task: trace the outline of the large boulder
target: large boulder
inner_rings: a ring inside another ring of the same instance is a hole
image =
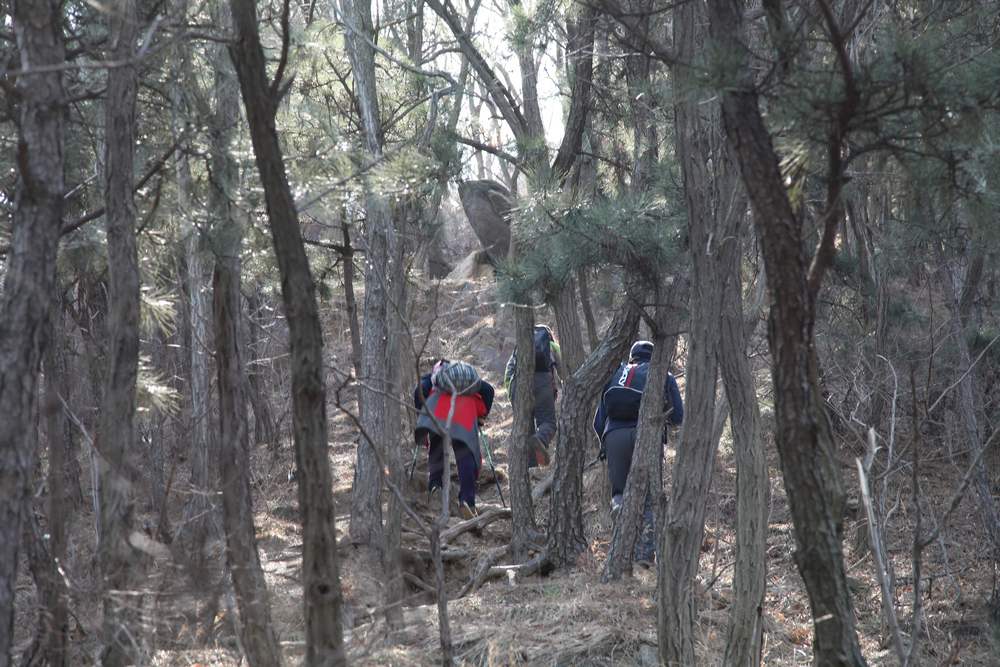
[[[509,251],[511,235],[510,226],[510,212],[513,206],[513,198],[507,188],[494,180],[475,180],[459,183],[459,196],[468,220],[483,248],[488,254],[491,260],[495,264],[506,257]]]

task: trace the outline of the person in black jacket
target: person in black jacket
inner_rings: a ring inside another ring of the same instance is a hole
[[[593,426],[601,444],[601,457],[607,459],[609,480],[611,488],[611,515],[616,518],[621,509],[623,493],[632,461],[639,415],[639,406],[646,383],[654,345],[651,341],[639,340],[631,346],[628,361],[621,364],[603,387]],[[664,385],[664,411],[669,425],[678,426],[683,422],[683,403],[676,380],[672,374],[668,373]],[[637,547],[636,561],[651,563],[653,542],[652,505],[647,494],[644,520],[643,537]]]

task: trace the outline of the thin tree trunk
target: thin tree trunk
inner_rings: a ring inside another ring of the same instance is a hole
[[[529,545],[536,537],[537,533],[528,469],[529,454],[533,449],[529,443],[534,434],[533,413],[534,404],[533,375],[530,364],[520,363],[515,371],[512,385],[513,397],[512,404],[514,417],[508,447],[510,458],[509,466],[512,519],[511,552],[514,563],[527,561]],[[515,347],[520,350],[533,350],[534,311],[530,305],[514,305],[514,323],[516,335]]]
[[[215,345],[219,402],[220,446],[219,465],[223,524],[227,547],[226,555],[240,616],[239,630],[244,652],[251,667],[264,667],[282,664],[282,655],[271,617],[268,591],[256,544],[250,483],[250,445],[245,393],[243,356],[240,335],[241,305],[241,252],[244,230],[233,204],[233,198],[238,186],[237,164],[231,152],[238,121],[239,83],[222,47],[214,47],[214,86],[215,108],[210,121],[211,161],[209,201],[213,226],[211,233],[212,248],[216,256],[213,281]],[[231,28],[232,22],[228,8],[221,5],[213,9],[219,28]]]
[[[39,364],[44,350],[47,319],[55,287],[55,268],[65,189],[63,171],[64,94],[60,67],[65,59],[61,32],[61,4],[51,1],[23,2],[13,3],[13,23],[22,69],[51,66],[53,71],[19,76],[16,83],[19,92],[18,181],[13,217],[13,238],[7,258],[0,307],[0,666],[10,665],[13,636],[15,589],[22,523],[35,456],[30,439],[26,437],[36,405]]]
[[[664,421],[664,388],[674,347],[668,343],[669,310],[664,289],[660,287],[654,291],[656,299],[653,336],[654,348],[646,383],[641,400],[633,461],[626,483],[621,514],[613,529],[611,544],[602,574],[602,582],[616,580],[631,569],[635,548],[638,541],[645,507],[660,498],[662,491],[660,471],[662,456]],[[659,546],[659,561],[663,563],[663,547]],[[661,566],[658,579],[662,582],[664,578]],[[663,601],[662,583],[658,594]],[[662,635],[660,641],[662,655]]]
[[[130,64],[109,70],[106,106],[106,206],[109,279],[109,364],[98,429],[97,448],[103,459],[100,478],[100,540],[98,553],[104,597],[102,664],[116,667],[140,661],[142,655],[141,628],[136,617],[140,601],[132,594],[139,556],[129,543],[134,509],[131,457],[135,442],[136,387],[139,351],[139,311],[140,283],[136,242],[136,208],[133,195],[138,65]],[[136,0],[121,0],[110,7],[112,58],[122,61],[132,60],[139,33]]]
[[[263,186],[273,240],[282,280],[282,294],[289,325],[292,378],[293,421],[298,477],[298,499],[303,528],[303,563],[304,617],[306,640],[306,663],[312,665],[345,665],[341,613],[342,599],[329,462],[321,330],[313,282],[300,231],[295,205],[288,182],[275,125],[278,86],[268,86],[265,60],[258,32],[258,17],[253,0],[230,0],[236,35],[229,51],[239,78],[257,164]]]
[[[361,412],[362,425],[369,437],[359,441],[352,496],[350,531],[352,543],[382,547],[382,509],[381,505],[382,473],[374,447],[386,447],[393,427],[387,422],[387,378],[390,342],[391,259],[394,255],[396,239],[387,202],[376,193],[368,191],[366,195],[366,259],[362,361],[360,401],[364,406]],[[344,19],[347,24],[346,39],[367,151],[373,161],[381,155],[381,129],[374,68],[374,52],[368,41],[373,34],[370,0],[343,0],[341,4]]]
[[[49,455],[47,482],[49,495],[47,528],[48,536],[47,544],[42,540],[33,516],[29,519],[31,534],[28,539],[39,539],[36,547],[38,556],[45,559],[35,580],[43,579],[41,624],[44,628],[44,639],[40,644],[41,664],[57,667],[68,664],[69,614],[69,594],[64,577],[56,569],[65,565],[68,526],[74,510],[82,504],[81,473],[71,427],[62,402],[69,404],[71,383],[66,366],[65,340],[61,308],[54,308],[51,317],[50,339],[42,362],[45,375],[45,392],[44,407]]]
[[[348,313],[351,344],[351,358],[355,374],[360,378],[362,371],[362,356],[361,327],[358,316],[358,308],[354,288],[355,272],[353,247],[351,241],[348,222],[344,220],[341,226],[342,230],[343,244],[346,251],[342,256],[343,266],[343,275],[345,294],[345,307]],[[363,405],[359,401],[359,415]]]
[[[865,666],[855,630],[853,605],[847,583],[841,540],[844,498],[830,430],[819,389],[817,354],[814,346],[815,290],[810,283],[801,222],[791,206],[769,131],[763,120],[744,51],[733,50],[737,76],[721,95],[724,126],[754,210],[754,220],[762,245],[772,306],[768,325],[776,408],[777,442],[796,538],[795,560],[808,592],[814,621],[814,660],[818,665]],[[737,0],[708,0],[712,37],[722,44],[742,33],[742,3]]]
[[[577,281],[579,289],[579,293],[586,326],[587,336],[590,352],[595,351],[600,343],[598,335],[596,321],[591,303],[592,299],[586,267],[580,267],[577,272]]]
[[[593,443],[593,404],[601,387],[621,357],[625,355],[638,327],[640,310],[635,299],[625,296],[616,310],[604,339],[575,371],[564,380],[562,398],[559,411],[554,475],[549,515],[548,552],[550,560],[558,567],[571,566],[587,545],[583,522],[583,472],[588,452],[597,453],[599,446],[589,448],[587,443]]]
[[[386,596],[385,609],[390,627],[397,628],[402,625],[401,601],[403,588],[400,554],[401,507],[395,495],[389,496],[385,529],[381,524],[382,469],[371,447],[381,447],[388,475],[396,486],[402,483],[400,402],[394,399],[400,395],[401,342],[405,329],[401,320],[405,307],[405,288],[402,240],[398,237],[389,201],[366,182],[367,248],[367,269],[365,278],[364,333],[362,344],[362,386],[360,400],[365,406],[361,413],[362,423],[368,436],[359,444],[352,501],[350,530],[352,541],[380,547]],[[346,42],[367,151],[372,162],[382,157],[382,128],[378,104],[374,52],[371,42],[376,35],[372,20],[370,0],[342,0],[342,13],[347,26]]]
[[[736,558],[733,587],[734,597],[723,664],[735,667],[756,667],[761,661],[763,626],[763,609],[766,584],[766,545],[770,491],[766,453],[762,438],[755,382],[746,352],[750,336],[745,333],[740,265],[741,261],[740,245],[735,237],[722,250],[724,264],[728,264],[728,278],[725,282],[719,351],[719,364],[729,406],[731,429],[736,457],[737,483]]]
[[[274,453],[280,448],[280,441],[271,406],[266,371],[260,358],[255,358],[266,344],[266,340],[260,335],[261,325],[258,319],[258,314],[263,308],[263,302],[261,285],[257,283],[247,296],[247,315],[246,319],[249,345],[247,354],[249,370],[246,375],[248,382],[249,394],[254,416],[254,443],[263,443]]]
[[[207,281],[211,266],[205,255],[201,231],[195,223],[191,208],[192,176],[187,154],[182,152],[175,163],[177,214],[187,238],[185,244],[186,283],[188,296],[187,315],[189,338],[189,382],[186,388],[190,396],[188,434],[190,470],[190,495],[185,501],[183,528],[180,532],[183,557],[187,563],[195,586],[201,589],[207,588],[208,565],[205,546],[211,534],[212,489],[210,468],[211,448],[210,374],[208,353],[211,310]],[[181,141],[182,129],[190,113],[183,87],[193,84],[183,75],[189,68],[184,61],[186,54],[179,52],[171,88],[172,122],[175,141]]]

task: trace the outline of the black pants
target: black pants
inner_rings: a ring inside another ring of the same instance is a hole
[[[637,429],[633,427],[613,430],[605,435],[604,442],[607,457],[608,473],[613,497],[623,495],[629,472],[635,447]],[[647,486],[643,507],[643,515],[640,535],[634,550],[634,560],[652,562],[656,549],[656,535],[653,503],[655,496]]]
[[[636,427],[612,430],[604,435],[604,443],[607,457],[608,473],[612,492],[612,496],[623,495],[630,468],[635,445],[636,433]]]

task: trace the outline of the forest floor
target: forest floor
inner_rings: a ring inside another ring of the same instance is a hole
[[[656,665],[656,572],[639,568],[619,582],[601,584],[600,573],[611,535],[604,467],[597,464],[586,471],[584,519],[590,544],[573,568],[548,574],[490,580],[473,592],[447,604],[455,654],[461,665]],[[354,548],[346,537],[357,433],[347,417],[331,404],[331,452],[345,610],[346,639],[352,665],[424,665],[440,663],[437,609],[427,585],[433,585],[433,570],[424,552],[430,547],[408,518],[404,518],[403,537],[408,587],[403,630],[390,642],[382,606],[383,591],[377,555],[367,548]],[[1000,665],[1000,641],[993,637],[985,608],[994,580],[972,504],[966,499],[936,544],[926,550],[924,565],[926,627],[921,665]],[[288,443],[275,453],[259,446],[253,453],[255,511],[261,557],[270,590],[272,613],[288,664],[297,664],[303,652],[304,630],[300,577],[302,540],[298,518],[296,485],[287,475],[294,467],[294,453]],[[499,390],[486,430],[508,501],[506,438],[513,418],[500,376],[513,339],[498,322],[492,287],[484,280],[441,285],[433,307],[417,303],[417,327],[439,322],[427,352],[442,352],[477,364]],[[773,443],[769,443],[771,485],[763,659],[765,665],[811,665],[812,628],[808,600],[793,560],[794,536]],[[727,431],[720,446],[709,506],[698,580],[696,649],[700,665],[721,665],[731,602],[735,539],[736,471]],[[898,665],[882,625],[880,592],[870,554],[854,549],[858,520],[847,521],[846,558],[863,652],[871,665]],[[896,568],[898,613],[905,629],[911,613],[910,553],[913,521],[906,474],[889,488],[897,499],[887,543]],[[453,597],[467,584],[480,557],[508,543],[511,523],[507,518],[488,524],[478,536],[466,531],[447,544],[455,556],[446,562],[447,588]],[[154,665],[235,665],[232,630],[221,610],[216,649],[159,650]],[[960,481],[966,462],[925,458],[923,490],[938,517]],[[77,587],[94,590],[93,574],[87,574],[94,519],[86,507],[74,522],[78,577],[69,577]],[[34,630],[34,589],[25,567],[18,588],[17,642],[23,649]],[[96,637],[100,617],[97,605],[77,594],[76,637]],[[424,491],[426,455],[421,450],[419,466],[406,491],[415,510],[428,519],[431,515]],[[501,506],[488,464],[479,483],[479,511]],[[858,496],[852,454],[843,452],[843,476],[850,495]],[[348,359],[344,336],[328,336],[330,358]],[[539,526],[546,526],[549,502],[546,494],[535,506]],[[159,578],[177,577],[178,567],[154,565]],[[672,444],[666,454],[665,481],[668,485],[675,451]],[[182,635],[174,621],[166,631],[160,618],[158,635]],[[552,469],[531,471],[537,485]],[[596,453],[595,443],[586,443],[589,461]],[[182,607],[192,599],[179,597],[172,604]],[[329,322],[331,329],[342,332],[341,323]],[[144,588],[163,589],[151,581]]]

